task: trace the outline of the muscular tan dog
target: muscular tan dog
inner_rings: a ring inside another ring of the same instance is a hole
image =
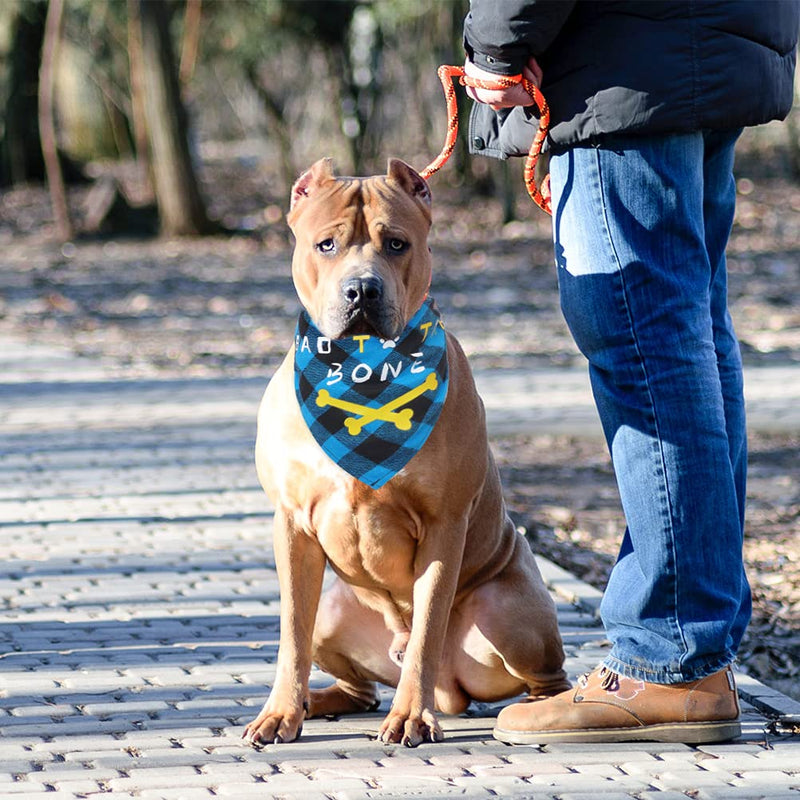
[[[506,514],[496,466],[488,447],[484,413],[466,358],[456,340],[447,333],[449,388],[439,419],[423,447],[398,474],[377,490],[365,485],[332,462],[310,434],[295,397],[292,350],[267,387],[259,414],[256,460],[260,481],[275,503],[274,548],[281,595],[281,633],[275,685],[261,712],[247,727],[243,737],[254,744],[289,742],[299,735],[305,717],[361,712],[377,707],[376,681],[397,688],[392,706],[379,731],[380,741],[410,745],[443,739],[434,709],[450,714],[464,711],[471,700],[494,701],[524,692],[547,696],[568,688],[554,606],[544,586],[531,551]],[[390,159],[387,175],[361,179],[334,177],[329,159],[318,162],[295,183],[288,221],[297,241],[291,270],[298,295],[315,326],[331,340],[356,334],[395,338],[425,300],[431,278],[431,258],[427,238],[431,222],[430,195],[426,182],[404,162]],[[334,686],[309,691],[311,662],[336,677]],[[323,571],[329,563],[338,578],[322,595]]]

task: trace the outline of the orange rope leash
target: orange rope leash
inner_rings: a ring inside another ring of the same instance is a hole
[[[490,83],[466,76],[463,67],[442,65],[437,72],[444,91],[448,115],[448,126],[444,147],[440,153],[420,174],[426,180],[443,167],[450,157],[456,145],[458,128],[458,115],[455,88],[452,79],[458,78],[461,85],[494,90],[507,88],[521,82],[539,111],[539,126],[525,162],[523,175],[526,188],[533,201],[546,213],[551,214],[549,175],[544,179],[541,189],[535,184],[535,169],[548,130],[550,115],[548,104],[539,89],[531,82],[521,76],[508,77],[498,76],[497,80]]]

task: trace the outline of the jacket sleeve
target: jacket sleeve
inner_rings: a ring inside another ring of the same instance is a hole
[[[464,45],[470,60],[479,67],[489,72],[505,75],[519,75],[529,56],[538,56],[545,51],[555,38],[575,5],[575,0],[471,0],[470,9],[464,23]]]

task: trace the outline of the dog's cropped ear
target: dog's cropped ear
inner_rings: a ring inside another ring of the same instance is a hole
[[[387,177],[395,181],[410,194],[421,201],[425,206],[431,206],[431,193],[427,182],[411,167],[401,160],[394,158],[390,158],[388,162]]]
[[[304,172],[293,185],[291,195],[290,210],[294,209],[296,205],[299,201],[313,193],[314,189],[324,183],[334,178],[332,159],[328,158],[322,158],[313,164],[311,168]]]

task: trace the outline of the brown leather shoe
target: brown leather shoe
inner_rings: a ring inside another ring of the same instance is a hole
[[[740,736],[739,705],[733,674],[729,667],[696,681],[669,685],[650,683],[622,676],[602,666],[579,679],[578,687],[547,699],[518,703],[504,708],[500,713],[493,734],[500,741],[516,744],[533,744],[553,742],[614,742],[637,741],[676,742],[691,744],[725,741]]]

